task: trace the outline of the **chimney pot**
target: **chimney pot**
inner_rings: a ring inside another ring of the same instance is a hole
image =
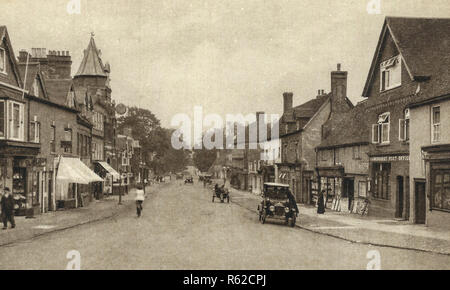
[[[283,110],[284,114],[286,112],[293,107],[293,93],[291,92],[285,92],[284,94],[283,92],[284,112]]]
[[[341,69],[341,65],[339,62],[337,65],[337,71],[340,71]]]

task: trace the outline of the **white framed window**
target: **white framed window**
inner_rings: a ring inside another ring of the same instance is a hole
[[[40,143],[40,123],[36,121],[36,118],[35,121],[30,122],[30,142],[36,143]]]
[[[6,74],[6,51],[2,48],[0,48],[0,73],[2,73]]]
[[[409,141],[410,136],[410,110],[408,109],[406,109],[404,113],[404,119],[399,119],[399,140],[402,141]]]
[[[0,100],[0,139],[4,139],[6,136],[6,128],[5,123],[6,125],[6,115],[7,117],[6,110],[5,102],[4,100]]]
[[[401,86],[401,59],[400,55],[399,55],[381,63],[380,68],[380,91],[384,91]]]
[[[382,114],[378,116],[378,119],[377,124],[373,124],[372,127],[372,143],[377,144],[379,143],[384,144],[389,144],[390,142],[390,113],[388,112]]]
[[[22,141],[24,140],[24,105],[21,103],[16,102],[12,101],[8,101],[9,104],[8,108],[9,112],[8,116],[9,128],[9,139],[13,140]]]
[[[432,121],[432,125],[431,129],[432,135],[432,141],[433,143],[440,142],[441,123],[440,118],[440,106],[436,106],[432,107],[432,117],[431,115]]]
[[[357,160],[361,159],[361,146],[360,145],[352,147],[353,159]]]

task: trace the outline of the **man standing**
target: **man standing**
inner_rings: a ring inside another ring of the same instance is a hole
[[[11,223],[11,228],[15,228],[14,211],[14,201],[11,193],[9,188],[5,186],[4,190],[4,194],[1,199],[2,218],[4,227],[3,226],[3,230],[6,230],[8,221]]]

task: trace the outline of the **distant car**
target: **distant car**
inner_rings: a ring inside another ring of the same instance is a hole
[[[193,177],[191,176],[192,177],[187,177],[184,182],[184,184],[193,184]]]
[[[267,218],[277,219],[280,220],[284,220],[286,225],[293,227],[295,226],[298,209],[295,199],[289,189],[289,185],[285,184],[275,183],[264,183],[261,203],[258,206],[259,219],[262,224],[266,223]]]

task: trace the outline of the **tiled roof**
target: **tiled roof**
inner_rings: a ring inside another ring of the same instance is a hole
[[[66,105],[68,93],[72,84],[72,79],[45,79],[45,82],[48,95],[51,101],[61,105]]]
[[[383,40],[382,37],[385,31],[389,30],[397,46],[405,61],[405,64],[412,79],[420,81],[429,78],[429,80],[421,83],[421,89],[414,101],[418,101],[450,93],[450,84],[448,81],[450,78],[450,18],[418,18],[396,17],[387,17],[380,38],[363,94],[366,95],[368,90],[368,85],[374,73],[375,64],[379,56],[379,51]]]
[[[332,118],[327,121],[331,127],[329,134],[318,147],[330,147],[370,142],[370,125],[367,118],[365,117],[367,104],[367,101],[364,102],[360,103],[346,113],[334,114]]]
[[[37,76],[38,73],[40,69],[39,67],[39,63],[30,63],[28,64],[28,68],[26,69],[26,64],[24,63],[19,63],[18,66],[19,70],[22,80],[24,80],[25,82],[25,70],[28,70],[27,71],[27,75],[26,80],[25,89],[29,91],[31,90],[34,80]]]
[[[86,50],[84,50],[84,55],[78,71],[74,76],[101,76],[106,77],[103,64],[99,54],[99,50],[97,48],[93,37],[91,37],[89,44]]]
[[[320,96],[319,96],[314,99],[308,101],[298,106],[294,107],[283,114],[283,122],[295,122],[300,117],[304,122],[303,126],[307,123],[310,118],[314,116],[319,109],[328,99],[331,94],[332,93]]]

